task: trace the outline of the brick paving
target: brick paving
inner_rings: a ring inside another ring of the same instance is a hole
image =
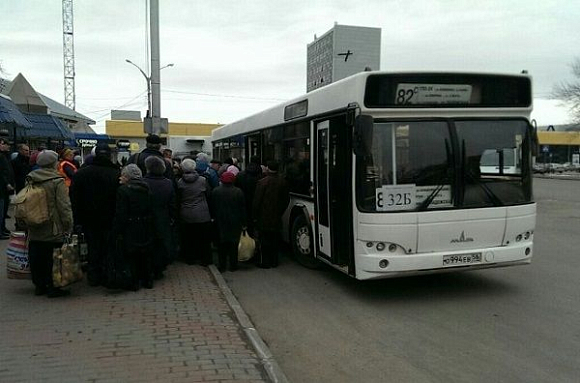
[[[211,273],[207,268],[176,263],[168,267],[164,279],[156,282],[154,289],[134,292],[108,290],[102,287],[88,287],[85,281],[73,284],[70,297],[52,299],[34,296],[32,282],[28,280],[7,280],[6,275],[6,241],[0,242],[0,382],[224,382],[270,382],[264,367]]]

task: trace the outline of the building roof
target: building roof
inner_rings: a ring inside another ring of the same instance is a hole
[[[32,128],[32,125],[20,111],[14,103],[6,96],[0,94],[0,125],[4,126],[28,128]]]
[[[60,118],[68,120],[78,120],[86,122],[88,124],[95,124],[95,121],[87,117],[82,114],[75,111],[42,94],[38,93],[43,102],[48,106],[50,113]]]
[[[96,122],[88,117],[78,112],[71,109],[47,96],[35,91],[22,74],[19,74],[11,81],[5,79],[1,79],[0,93],[8,95],[10,93],[25,94],[29,95],[20,101],[40,107],[48,108],[48,113],[65,120],[76,121],[83,121],[89,124],[95,124]],[[13,87],[19,87],[18,92],[12,92]],[[15,101],[15,105],[20,103]]]
[[[52,115],[31,113],[24,113],[24,115],[32,124],[32,129],[26,132],[27,137],[34,138],[51,138],[59,140],[70,140],[74,139],[74,135],[61,120]]]

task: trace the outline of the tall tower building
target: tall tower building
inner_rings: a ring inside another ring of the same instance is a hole
[[[367,67],[373,70],[380,70],[381,28],[376,28],[340,25],[335,23],[334,27],[320,37],[315,37],[314,41],[307,45],[307,92],[308,92],[341,79],[362,71]]]

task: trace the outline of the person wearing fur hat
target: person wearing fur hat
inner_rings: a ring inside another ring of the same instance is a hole
[[[64,181],[64,177],[57,171],[58,157],[56,152],[49,150],[43,150],[37,157],[36,163],[40,168],[30,172],[26,178],[26,182],[40,186],[46,193],[50,219],[46,223],[28,228],[29,250],[29,262],[36,295],[46,295],[50,297],[58,297],[68,295],[69,291],[53,287],[52,271],[53,261],[53,250],[62,246],[65,234],[73,231],[73,216],[67,188]]]
[[[246,227],[246,214],[244,194],[238,187],[234,186],[236,176],[230,172],[224,172],[220,178],[221,184],[212,192],[211,199],[211,210],[217,225],[219,234],[219,244],[218,248],[219,258],[219,270],[222,272],[226,270],[229,261],[229,271],[235,271],[238,267],[238,247],[239,241],[243,228]]]
[[[137,165],[129,164],[121,170],[120,182],[121,186],[117,189],[116,206],[113,228],[113,232],[117,242],[117,257],[122,258],[129,269],[130,281],[112,281],[110,287],[125,287],[137,291],[141,285],[146,288],[153,288],[153,272],[152,268],[155,220],[151,210],[152,198],[148,184],[143,181],[141,171]],[[123,282],[121,286],[113,286],[119,282]]]
[[[162,272],[171,261],[174,253],[173,235],[173,231],[172,227],[175,220],[176,204],[176,195],[171,181],[164,176],[167,162],[155,156],[151,156],[146,159],[145,164],[147,171],[144,180],[149,186],[153,198],[151,207],[155,220],[155,253],[153,259],[153,270],[155,279],[159,279],[163,276]]]
[[[75,226],[84,233],[88,248],[88,262],[87,277],[89,285],[93,286],[104,285],[106,281],[106,263],[108,252],[109,238],[112,228],[116,205],[116,195],[119,184],[120,171],[118,166],[111,161],[111,150],[108,144],[100,143],[96,145],[95,156],[91,164],[80,168],[74,176],[70,189],[70,196],[73,209]]]
[[[74,152],[69,148],[65,148],[61,153],[61,160],[58,165],[58,170],[60,174],[64,176],[66,186],[69,188],[72,182],[72,179],[76,172],[78,168],[74,162]]]

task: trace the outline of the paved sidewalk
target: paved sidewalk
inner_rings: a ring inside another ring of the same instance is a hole
[[[71,297],[52,299],[34,296],[32,282],[28,280],[7,280],[6,275],[6,241],[0,242],[0,382],[198,382],[202,381],[223,382],[253,382],[286,381],[283,374],[216,269],[175,263],[167,269],[165,278],[156,282],[153,290],[142,289],[137,292],[113,291],[101,287],[91,288],[83,281],[73,285]]]

